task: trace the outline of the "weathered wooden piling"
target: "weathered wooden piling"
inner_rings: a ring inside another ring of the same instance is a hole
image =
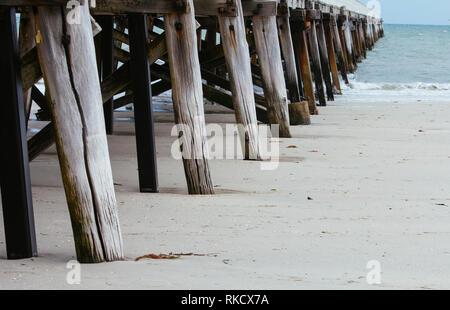
[[[374,42],[377,42],[378,40],[378,33],[376,28],[376,24],[374,23],[372,23],[372,33]]]
[[[182,135],[183,160],[189,193],[194,194],[214,194],[214,188],[209,167],[203,101],[202,81],[197,46],[195,11],[192,0],[187,0],[187,10],[164,15],[167,48],[169,57],[173,99],[176,123],[181,126],[180,134]]]
[[[237,123],[243,125],[245,132],[240,134],[245,138],[245,150],[249,150],[245,154],[247,159],[261,160],[261,158],[258,135],[258,130],[256,114],[255,100],[253,88],[252,76],[248,44],[246,38],[246,31],[241,0],[236,0],[235,13],[236,16],[230,16],[225,12],[219,13],[218,17],[222,43],[227,64],[228,71],[230,78],[234,108],[236,116]]]
[[[319,50],[317,38],[317,28],[315,19],[310,19],[310,24],[308,36],[309,49],[311,60],[311,68],[316,88],[316,93],[318,97],[320,106],[326,106],[326,102],[325,95],[323,78],[322,73],[322,68],[320,60]]]
[[[367,50],[365,37],[363,32],[363,28],[362,21],[363,20],[359,19],[357,25],[357,29],[359,40],[360,40],[362,57],[365,59],[366,57],[366,52]]]
[[[352,52],[354,56],[354,60],[356,63],[360,63],[362,61],[361,59],[360,48],[359,44],[358,37],[356,30],[355,24],[353,20],[350,20],[349,22],[350,34],[352,42]]]
[[[306,23],[304,20],[304,16],[300,19],[295,18],[291,21],[291,25],[293,41],[297,59],[297,63],[299,63],[301,68],[300,73],[301,73],[304,91],[304,94],[309,104],[309,110],[311,115],[318,115],[318,110],[316,104],[311,71],[310,60],[308,52],[306,33]]]
[[[334,44],[337,57],[337,61],[340,73],[341,73],[342,78],[347,85],[349,83],[347,75],[347,70],[348,66],[345,52],[344,51],[341,40],[341,37],[339,32],[335,15],[330,15],[330,19],[331,33],[333,38],[333,42]]]
[[[23,258],[37,255],[28,163],[56,141],[62,176],[71,218],[77,256],[79,262],[99,262],[123,259],[123,248],[105,131],[113,133],[113,110],[133,102],[135,109],[136,138],[140,191],[145,192],[158,192],[156,149],[153,124],[152,97],[172,89],[175,118],[179,128],[186,179],[190,194],[210,194],[214,192],[208,160],[203,98],[235,110],[237,123],[244,126],[241,131],[246,159],[261,159],[257,121],[281,125],[281,136],[290,137],[289,125],[310,124],[310,114],[318,114],[313,76],[320,105],[325,105],[324,83],[329,101],[341,90],[338,74],[348,83],[347,72],[354,72],[356,65],[384,34],[383,20],[367,15],[362,3],[358,13],[320,1],[263,0],[143,0],[138,3],[103,0],[89,12],[88,1],[81,2],[79,22],[67,22],[67,0],[0,0],[0,14],[0,38],[4,44],[4,51],[0,56],[0,90],[4,96],[4,110],[1,116],[1,138],[8,152],[2,152],[1,185],[8,258]],[[52,121],[27,142],[25,125],[31,98],[40,108],[37,118]],[[98,54],[101,84],[97,73],[93,36],[100,30],[90,13],[98,18],[103,27],[102,48]],[[20,51],[17,42],[15,10],[9,7],[21,7]],[[44,76],[46,92],[42,94],[35,85]],[[265,95],[255,94],[254,86],[262,87]],[[217,20],[222,44],[217,45]],[[202,41],[200,34],[207,29],[207,39]],[[113,97],[122,93],[126,95],[112,102]],[[152,30],[153,26],[162,29],[162,34]],[[123,43],[130,45],[130,51],[123,49]],[[248,38],[243,17],[247,20]],[[119,22],[113,30],[113,19]]]
[[[326,43],[330,68],[332,76],[333,86],[334,87],[333,91],[337,94],[341,94],[341,87],[338,72],[338,68],[336,58],[336,54],[335,45],[333,39],[333,34],[331,28],[332,27],[331,22],[331,15],[329,14],[325,15],[324,13],[323,18],[323,27]]]
[[[289,17],[289,8],[286,6],[282,6],[283,11],[279,15],[277,18],[279,38],[282,52],[285,64],[286,74],[286,82],[289,95],[291,101],[289,104],[289,109],[290,125],[307,125],[311,124],[309,105],[302,101],[300,90],[301,84],[299,80],[299,75],[297,71],[297,68],[293,42],[291,32]]]
[[[80,24],[69,24],[66,20],[66,10],[59,7],[38,7],[36,18],[37,26],[37,44],[42,70],[48,86],[51,98],[51,109],[62,176],[71,218],[78,261],[85,263],[94,263],[123,259],[123,248],[112,175],[107,144],[99,79],[96,70],[96,61],[91,22],[88,5],[80,5]]]
[[[349,48],[349,43],[347,38],[345,29],[346,25],[345,26],[346,20],[346,16],[340,15],[339,15],[337,27],[338,25],[338,28],[339,36],[342,47],[344,57],[346,66],[347,66],[346,71],[352,73],[354,73],[355,69],[354,69],[352,53],[351,52],[351,48]]]
[[[264,94],[267,106],[268,117],[270,124],[278,124],[280,137],[291,138],[287,94],[283,68],[281,60],[281,54],[277,28],[276,16],[253,16],[252,20],[253,24],[253,31],[258,58],[259,63],[263,80],[264,90]]]
[[[333,86],[331,78],[331,74],[330,63],[329,59],[328,48],[325,38],[325,33],[323,24],[322,20],[317,23],[317,37],[319,49],[321,64],[323,78],[325,83],[327,96],[327,100],[334,101],[334,95]]]

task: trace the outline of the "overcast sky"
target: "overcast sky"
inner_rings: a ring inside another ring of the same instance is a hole
[[[450,0],[380,0],[382,12],[381,10],[382,17],[386,23],[405,24],[417,24],[440,25],[450,25]],[[370,2],[368,0],[361,1],[364,3]]]

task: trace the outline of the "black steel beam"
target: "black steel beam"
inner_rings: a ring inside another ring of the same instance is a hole
[[[37,256],[37,251],[33,210],[25,123],[25,117],[18,49],[15,8],[0,8],[0,40],[3,46],[0,56],[0,93],[2,94],[0,120],[0,140],[2,144],[2,149],[0,153],[0,180],[7,253],[8,259],[19,259]]]
[[[136,136],[139,176],[140,192],[158,192],[157,162],[153,120],[150,66],[148,55],[148,32],[145,14],[128,14],[129,26],[129,34],[131,61],[130,59],[131,71],[132,88],[134,96],[134,105]]]

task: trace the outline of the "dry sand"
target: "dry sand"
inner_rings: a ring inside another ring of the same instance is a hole
[[[218,195],[203,197],[187,195],[182,163],[171,158],[169,151],[174,137],[170,137],[171,115],[159,115],[157,127],[158,158],[161,194],[142,194],[137,192],[137,171],[133,125],[128,122],[117,122],[117,135],[109,139],[127,261],[114,263],[82,266],[81,285],[66,284],[66,263],[75,258],[72,234],[55,149],[50,149],[31,164],[31,170],[39,252],[38,258],[15,261],[6,260],[2,218],[0,226],[0,289],[327,289],[363,289],[382,288],[391,289],[450,288],[450,102],[381,103],[376,105],[347,103],[345,97],[320,110],[320,116],[313,116],[313,126],[293,128],[294,139],[281,139],[281,163],[277,171],[261,171],[259,163],[235,160],[215,160],[210,163]],[[366,265],[371,259],[381,262],[382,284],[370,287],[366,280]],[[188,256],[173,260],[133,260],[148,253],[204,253],[207,256]],[[233,115],[207,114],[208,122],[233,122]],[[34,122],[31,126],[43,126]]]

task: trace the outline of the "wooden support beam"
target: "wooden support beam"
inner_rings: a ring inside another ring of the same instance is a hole
[[[54,125],[53,123],[49,123],[31,138],[28,141],[28,154],[30,163],[36,158],[43,152],[53,145],[55,141]]]
[[[286,82],[289,95],[291,101],[289,104],[289,116],[291,125],[307,125],[311,124],[309,108],[307,104],[299,104],[302,100],[300,90],[301,86],[299,82],[293,42],[291,32],[289,17],[286,15],[277,17],[279,38],[285,64],[286,72]],[[298,113],[298,108],[303,109],[303,112]]]
[[[319,106],[326,106],[325,91],[324,91],[322,71],[320,59],[318,43],[317,36],[317,29],[315,20],[310,20],[311,26],[308,34],[309,52],[311,60],[311,68],[313,75],[315,83],[316,89],[316,93],[319,99]]]
[[[346,72],[354,73],[354,67],[351,54],[349,51],[347,39],[345,34],[344,25],[345,27],[344,23],[345,22],[340,19],[337,25],[339,34],[340,41],[342,46],[343,55],[345,60],[346,68]]]
[[[128,15],[130,47],[131,58],[130,63],[130,76],[134,99],[134,108],[136,139],[139,179],[139,187],[141,192],[154,193],[158,191],[157,161],[152,106],[150,64],[148,54],[148,47],[147,43],[148,37],[148,32],[146,19],[146,15],[137,13]]]
[[[201,69],[202,79],[206,80],[208,84],[203,84],[203,92],[206,99],[216,103],[232,110],[234,110],[233,100],[231,95],[212,86],[208,85],[210,83],[218,86],[228,91],[231,91],[231,82],[228,80],[220,76],[214,74],[205,69]],[[151,67],[152,72],[157,78],[161,79],[165,82],[168,81],[170,85],[169,88],[170,90],[171,86],[170,68],[169,70],[166,65],[156,65],[156,64]],[[258,121],[266,124],[268,123],[267,114],[267,109],[264,107],[265,101],[264,97],[255,94],[255,99],[257,100],[256,111]]]
[[[333,35],[331,21],[329,18],[323,20],[323,25],[324,33],[326,41],[328,56],[332,77],[333,85],[335,90],[337,94],[341,94],[341,87],[339,78],[338,73],[338,68],[336,60],[336,56],[335,45],[333,41]]]
[[[267,105],[268,117],[270,124],[278,124],[280,137],[291,138],[287,93],[281,56],[280,45],[278,37],[277,24],[275,16],[255,16],[252,18],[253,24],[253,31],[256,49],[258,54],[258,59],[261,71],[261,75],[263,79],[264,93]]]
[[[318,115],[318,110],[316,106],[310,63],[310,60],[308,52],[306,34],[306,30],[305,23],[295,20],[291,22],[292,36],[297,59],[297,64],[300,64],[301,70],[302,79],[304,90],[304,94],[306,98],[309,103],[309,110],[312,115]]]
[[[114,45],[113,36],[114,20],[114,16],[97,16],[97,22],[101,25],[102,31],[100,35],[101,39],[101,51],[100,64],[101,72],[100,77],[102,81],[107,77],[113,73],[114,69]],[[112,135],[114,130],[114,102],[113,97],[103,104],[105,123],[106,130],[107,134]]]
[[[215,194],[208,161],[208,151],[203,101],[202,81],[197,46],[196,26],[194,6],[192,0],[188,0],[187,4],[190,10],[186,13],[173,13],[164,15],[167,46],[170,66],[172,86],[172,92],[175,115],[175,121],[179,128],[178,128],[182,142],[183,161],[188,188],[190,194]]]
[[[80,5],[80,24],[68,24],[65,17],[67,12],[62,8],[38,8],[36,17],[38,38],[37,43],[41,65],[52,101],[51,109],[62,176],[71,218],[77,258],[80,263],[96,263],[123,259],[123,248],[112,174],[105,130],[99,79],[96,70],[92,70],[96,65],[92,28],[88,5]]]
[[[347,19],[344,23],[345,26],[343,30],[344,30],[344,35],[346,42],[347,52],[349,63],[352,64],[352,73],[356,71],[357,67],[357,57],[355,54],[355,43],[353,40],[350,23],[348,19],[347,17]]]
[[[294,49],[289,20],[289,16],[279,16],[277,18],[279,38],[284,60],[285,61],[286,75],[287,81],[286,79],[287,88],[289,92],[289,97],[292,102],[301,102],[300,85],[298,79],[297,66],[296,66]]]
[[[117,15],[130,13],[153,14],[161,15],[162,14],[169,14],[179,12],[188,12],[188,0],[137,0],[133,1],[113,0],[96,1],[95,6],[92,10],[94,14],[104,15],[109,14]],[[235,0],[194,0],[196,12],[197,15],[210,16],[219,14],[230,16],[237,16]],[[275,16],[277,11],[277,1],[273,0],[262,0],[254,1],[250,0],[243,3],[243,12],[245,16]],[[0,5],[13,6],[43,6],[66,7],[68,0],[0,0]]]
[[[359,37],[357,29],[356,22],[354,21],[352,21],[351,33],[353,44],[353,53],[355,56],[356,63],[357,62],[362,62],[362,52],[360,44]]]
[[[0,113],[0,136],[2,144],[0,175],[0,182],[7,255],[8,259],[22,259],[37,256],[37,251],[34,219],[27,145],[26,145],[25,111],[22,90],[18,48],[16,19],[15,8],[0,8],[0,40],[3,46],[0,55],[0,92],[2,96],[2,113]]]
[[[327,100],[334,101],[334,95],[333,86],[331,78],[331,74],[330,63],[328,53],[328,49],[327,44],[325,38],[325,34],[324,30],[323,21],[317,21],[317,38],[319,49],[321,65],[322,73],[325,83],[327,96]]]
[[[36,47],[31,50],[22,57],[20,62],[21,64],[21,70],[22,86],[24,91],[28,90],[42,78],[42,74],[39,62]]]
[[[358,35],[360,40],[362,57],[365,59],[367,57],[366,50],[367,52],[366,39],[363,30],[363,28],[362,21],[358,21],[358,25],[357,23],[358,28],[357,31],[358,31]]]
[[[341,74],[342,78],[346,84],[349,84],[349,82],[347,74],[347,67],[348,67],[346,58],[342,44],[335,16],[331,15],[330,24],[333,41],[337,57],[337,62],[339,70]]]
[[[245,129],[245,133],[241,133],[245,138],[245,148],[248,152],[244,152],[247,159],[261,160],[256,112],[251,69],[248,44],[246,38],[246,32],[242,8],[241,0],[236,0],[237,6],[237,17],[232,17],[219,15],[218,17],[222,43],[226,60],[231,83],[233,102],[237,123],[243,125]]]
[[[375,44],[378,40],[378,34],[376,29],[376,25],[374,24],[372,24],[372,28],[373,40]]]

